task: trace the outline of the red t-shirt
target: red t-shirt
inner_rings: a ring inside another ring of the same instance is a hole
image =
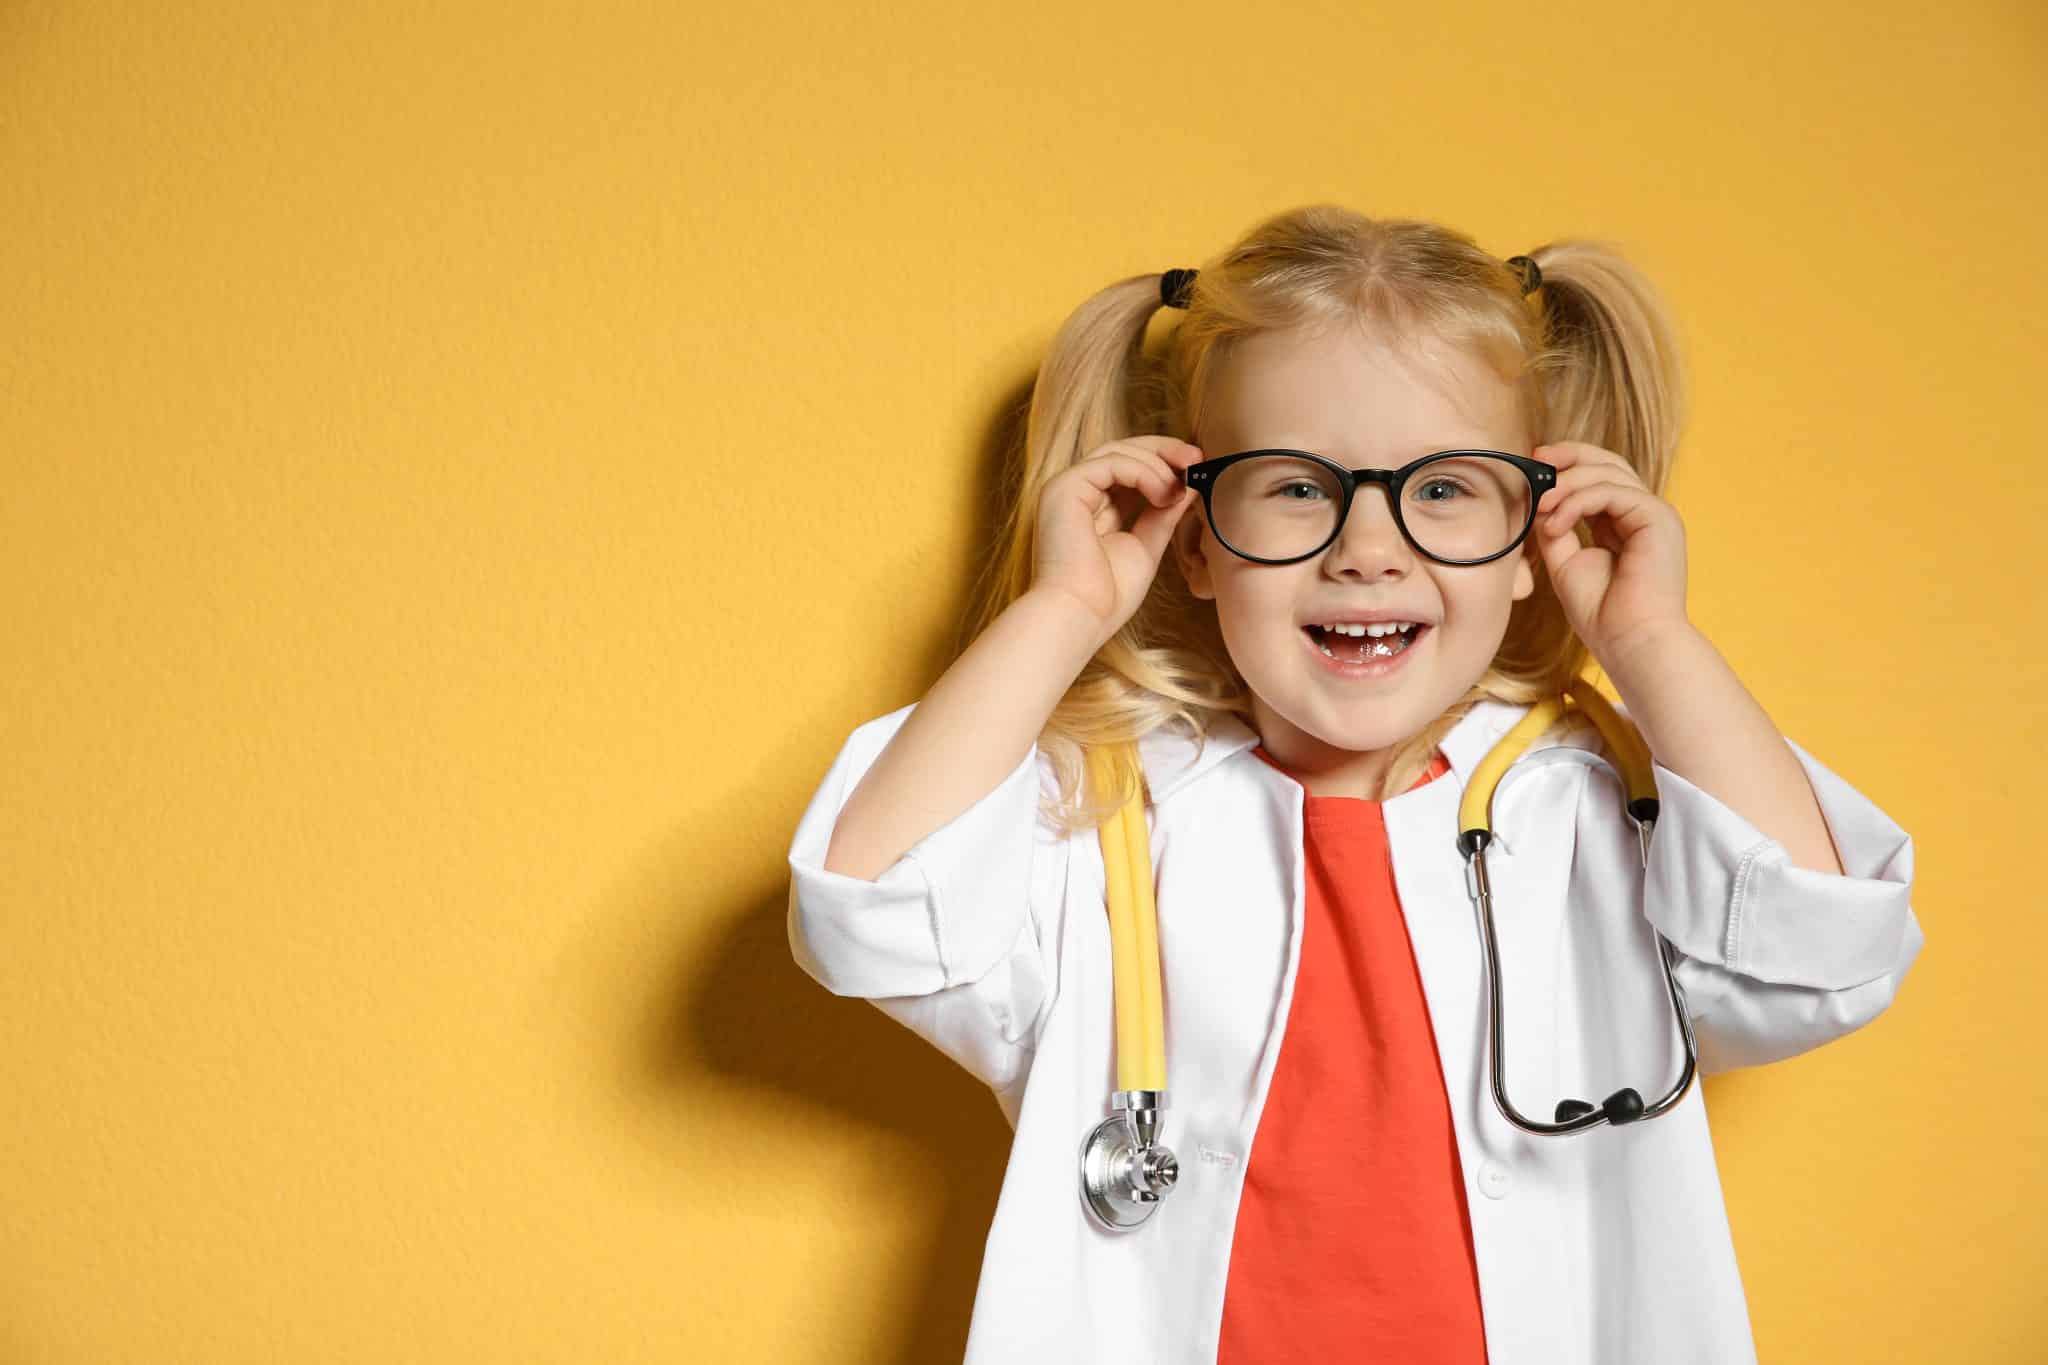
[[[1432,1026],[1392,872],[1382,806],[1375,800],[1305,794],[1306,919],[1287,1027],[1246,1168],[1227,1281],[1218,1358],[1225,1365],[1368,1359],[1419,1365],[1469,1365],[1487,1360],[1464,1182]],[[1418,787],[1448,770],[1440,751]],[[1260,745],[1252,752],[1285,772]]]

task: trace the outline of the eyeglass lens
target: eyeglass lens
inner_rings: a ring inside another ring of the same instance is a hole
[[[1399,517],[1416,545],[1429,555],[1452,560],[1476,560],[1500,554],[1520,535],[1529,518],[1530,484],[1522,470],[1506,459],[1480,454],[1446,455],[1421,465],[1410,474],[1400,495]],[[1343,489],[1333,470],[1316,462],[1286,455],[1261,455],[1233,463],[1217,477],[1210,503],[1215,534],[1235,551],[1267,560],[1306,556],[1331,539],[1343,500]],[[1375,496],[1374,485],[1360,485],[1357,498]]]

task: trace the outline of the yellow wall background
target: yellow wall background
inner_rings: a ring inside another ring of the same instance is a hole
[[[2038,1361],[2048,1354],[2039,1233],[2048,1198],[2036,980],[2044,952],[2034,766],[2048,744],[2042,695],[2048,18],[2033,0],[1950,4],[1442,4],[904,5],[33,3],[0,4],[0,916],[0,1362],[957,1360],[1009,1135],[988,1092],[866,1003],[829,997],[790,962],[782,919],[793,822],[850,727],[919,696],[950,659],[1003,429],[1058,321],[1090,291],[1135,272],[1196,264],[1261,215],[1312,199],[1448,221],[1505,257],[1565,234],[1616,240],[1667,290],[1682,325],[1695,402],[1673,495],[1689,527],[1693,613],[1777,721],[1915,834],[1925,952],[1887,1016],[1816,1054],[1706,1082],[1734,1234],[1765,1361]]]

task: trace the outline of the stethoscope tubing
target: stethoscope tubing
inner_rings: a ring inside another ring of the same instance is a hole
[[[1682,987],[1674,973],[1670,947],[1653,924],[1649,926],[1669,998],[1684,1044],[1684,1058],[1678,1080],[1664,1096],[1646,1106],[1632,1087],[1617,1091],[1598,1107],[1577,1099],[1560,1100],[1553,1123],[1527,1117],[1514,1105],[1508,1093],[1505,1076],[1504,1005],[1486,850],[1482,845],[1467,861],[1467,889],[1478,915],[1489,1000],[1490,1083],[1497,1107],[1508,1121],[1524,1131],[1541,1136],[1564,1136],[1608,1123],[1618,1125],[1658,1117],[1679,1104],[1695,1079],[1697,1047]],[[1627,791],[1627,780],[1613,764],[1587,750],[1558,746],[1517,759],[1501,775],[1493,797],[1518,774],[1563,761],[1603,770]],[[1637,821],[1640,853],[1646,870],[1649,839],[1655,818]]]

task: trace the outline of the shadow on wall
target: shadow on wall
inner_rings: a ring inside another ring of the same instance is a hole
[[[679,1178],[684,1213],[704,1208],[703,1240],[728,1235],[715,1209],[763,1206],[734,1187],[741,1181],[775,1201],[776,1170],[734,1164],[731,1155],[758,1149],[764,1161],[789,1159],[776,1135],[807,1109],[804,1127],[848,1134],[831,1166],[871,1173],[872,1186],[849,1196],[911,1209],[925,1231],[921,1253],[896,1266],[860,1267],[860,1278],[803,1290],[822,1309],[809,1331],[834,1341],[837,1358],[915,1362],[960,1358],[1012,1135],[989,1089],[867,1001],[833,996],[794,964],[785,931],[789,876],[781,859],[809,794],[854,725],[921,696],[958,655],[972,586],[987,569],[1010,451],[1021,439],[1031,380],[1012,387],[989,424],[967,509],[976,531],[951,581],[959,586],[949,617],[889,695],[856,684],[830,708],[764,740],[752,793],[734,771],[708,807],[726,813],[680,831],[635,875],[640,884],[604,897],[564,973],[581,995],[567,1062],[632,1129],[625,1135],[667,1179]],[[650,975],[631,965],[671,928],[707,918],[723,927],[707,951],[700,935],[638,1000],[604,985]],[[893,1340],[859,1341],[833,1335],[832,1306],[861,1305],[873,1291],[888,1297]],[[735,904],[706,905],[691,890],[711,880],[732,885],[733,829],[747,828],[758,861]],[[878,602],[903,601],[932,567],[915,552],[888,560],[872,586]],[[810,1215],[793,1202],[783,1212],[799,1223]]]

